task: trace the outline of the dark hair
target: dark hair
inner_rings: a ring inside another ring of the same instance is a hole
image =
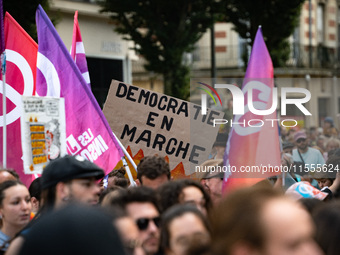
[[[56,201],[56,186],[53,186],[49,188],[41,191],[41,198],[43,202],[43,203],[38,212],[36,216],[46,212],[48,212],[54,209]]]
[[[18,174],[15,170],[6,168],[0,168],[0,172],[3,171],[7,172],[12,175],[12,176],[16,178],[16,180],[20,181],[20,179]]]
[[[34,180],[33,180],[28,189],[31,197],[35,197],[40,203],[41,195],[41,187],[40,178],[42,177],[39,177]]]
[[[99,204],[102,204],[104,198],[109,194],[114,191],[119,190],[117,191],[123,190],[123,188],[119,186],[112,186],[110,187],[109,187],[105,189],[100,193],[99,200]]]
[[[8,180],[1,183],[0,184],[0,207],[2,207],[4,198],[5,198],[5,190],[14,186],[20,185],[24,185],[23,186],[25,185],[18,180]],[[2,227],[2,223],[3,225],[2,219],[0,219],[0,227]],[[6,241],[2,247],[1,245],[0,249],[4,247],[5,246],[7,242]]]
[[[121,178],[117,178],[114,183],[115,183],[115,185],[123,188],[127,188],[129,183],[129,182],[128,180],[124,178],[125,179]]]
[[[314,198],[302,198],[298,200],[299,204],[300,202],[304,208],[311,214],[320,206],[324,204],[325,203],[321,200]]]
[[[330,177],[336,178],[336,174],[335,170],[340,168],[340,149],[337,149],[334,154],[327,159],[326,164],[329,171],[328,170],[327,175],[329,175],[328,179]],[[335,198],[339,198],[340,196],[340,187],[338,187],[333,193],[333,197]]]
[[[166,183],[159,187],[158,192],[159,203],[161,208],[162,213],[163,212],[172,206],[176,204],[180,203],[180,197],[182,193],[184,188],[192,186],[197,188],[201,191],[206,202],[205,207],[208,213],[212,206],[212,204],[211,199],[209,195],[202,185],[198,182],[192,179],[179,179],[181,180],[176,180]]]
[[[108,178],[113,178],[113,184],[116,186],[121,186],[119,187],[127,188],[129,184],[129,179],[128,181],[125,177],[126,171],[124,167],[119,168],[121,169],[112,170],[108,175]],[[110,187],[111,185],[112,183],[110,183]]]
[[[316,227],[316,232],[315,239],[325,254],[330,255],[334,255],[339,254],[340,247],[340,243],[336,237],[339,235],[340,223],[340,201],[325,203],[324,205],[315,210],[316,211],[312,214]]]
[[[58,254],[69,255],[80,254],[85,255],[100,254],[104,255],[113,254],[125,254],[121,239],[116,228],[112,223],[112,217],[98,208],[76,205],[69,205],[44,216],[27,232],[24,242],[18,254],[33,254],[37,255],[42,254],[56,255]]]
[[[156,195],[154,190],[150,188],[143,186],[139,186],[137,187],[133,187],[126,189],[120,190],[118,195],[113,198],[111,198],[110,203],[111,205],[115,205],[119,206],[125,210],[127,205],[134,202],[149,203],[153,204],[158,211],[160,211]]]
[[[169,164],[167,163],[163,157],[157,156],[147,156],[142,159],[139,164],[138,167],[137,179],[142,183],[141,176],[145,176],[148,178],[153,180],[162,175],[164,174],[168,177],[169,181],[171,176]]]
[[[24,184],[17,180],[9,180],[7,181],[6,181],[2,183],[0,183],[0,206],[2,206],[3,201],[5,197],[4,191],[11,187],[18,185],[23,185],[24,187]]]
[[[120,167],[122,168],[112,170],[108,175],[108,177],[114,177],[116,176],[120,178],[125,178],[126,171],[124,167]]]
[[[266,203],[272,199],[284,197],[282,193],[272,188],[254,187],[240,189],[226,196],[212,212],[210,215],[210,220],[212,228],[212,254],[217,255],[229,255],[234,246],[237,242],[243,241],[255,248],[262,249],[265,241],[265,232],[263,223],[261,221],[261,212]]]
[[[122,168],[112,170],[107,176],[107,178],[113,178],[113,182],[110,182],[108,185],[108,187],[114,185],[114,186],[118,186],[123,188],[127,188],[129,185],[129,180],[125,178],[125,175],[126,171],[124,167],[120,167]]]
[[[170,247],[170,234],[169,227],[172,221],[177,218],[189,213],[193,214],[199,218],[208,232],[211,233],[210,227],[207,220],[204,216],[199,209],[192,205],[175,205],[167,210],[162,216],[161,225],[161,238],[160,245],[162,250],[165,251],[165,249]]]

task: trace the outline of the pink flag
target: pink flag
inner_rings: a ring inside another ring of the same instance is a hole
[[[270,176],[279,174],[279,172],[274,173],[281,165],[278,129],[276,112],[265,115],[256,115],[249,110],[249,104],[248,99],[249,87],[254,86],[252,100],[254,108],[258,110],[266,110],[272,107],[273,99],[273,90],[274,86],[273,77],[273,67],[271,59],[263,38],[261,28],[259,28],[256,35],[242,88],[244,95],[244,104],[245,113],[242,115],[235,115],[233,122],[234,124],[230,133],[224,157],[224,161],[226,168],[233,170],[226,172],[224,182],[224,191],[228,191],[237,188],[254,184],[263,179]]]
[[[37,64],[39,70],[37,73],[37,94],[42,95],[60,96],[65,98],[66,126],[66,137],[67,153],[74,155],[80,155],[92,161],[105,170],[106,174],[112,170],[123,155],[118,143],[115,138],[109,125],[89,87],[86,83],[72,58],[47,15],[39,4],[36,14],[36,20],[38,32],[39,50]]]
[[[78,20],[78,11],[76,11],[74,17],[74,23],[73,34],[71,52],[71,56],[72,58],[75,62],[79,69],[82,74],[82,75],[89,87],[91,86],[90,83],[90,78],[88,70],[85,52],[84,46],[81,35]]]
[[[21,106],[21,95],[30,96],[34,95],[35,90],[36,70],[36,66],[38,46],[36,43],[13,18],[10,14],[6,12],[4,24],[5,24],[5,44],[7,59],[6,82],[6,90],[7,98],[6,105],[7,113],[6,117],[7,135],[7,167],[16,170],[19,175],[22,182],[26,185],[30,184],[32,175],[25,175],[23,169],[20,126]],[[3,120],[3,116],[0,116],[0,132],[2,135]],[[1,164],[2,162],[3,153],[2,145],[0,150]],[[0,139],[1,145],[3,138],[1,134]],[[0,105],[2,115],[2,101]]]

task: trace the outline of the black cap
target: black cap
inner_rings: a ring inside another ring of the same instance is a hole
[[[59,182],[63,182],[74,179],[94,177],[98,180],[104,177],[104,171],[99,167],[95,164],[89,161],[78,155],[74,156],[67,155],[57,159],[50,162],[44,169],[41,178],[41,186],[42,190],[43,190],[56,185]]]
[[[282,144],[282,149],[293,148],[294,146],[294,144],[293,144],[288,141],[284,141]]]

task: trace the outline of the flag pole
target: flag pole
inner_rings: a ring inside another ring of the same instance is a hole
[[[133,179],[130,169],[124,156],[121,158],[122,160],[124,168],[127,170],[128,177],[130,181],[130,185],[132,186],[136,186],[136,184],[134,180]]]
[[[133,166],[137,173],[137,167],[135,163],[120,141],[114,133],[115,132],[112,132],[121,149],[122,149],[126,157],[128,158],[130,162]],[[122,159],[123,164],[124,168],[125,168],[129,178],[131,186],[136,186],[136,184],[133,179],[131,172],[131,171],[124,156],[120,158]]]
[[[120,146],[126,156],[130,162],[133,166],[136,171],[137,172],[138,172],[137,167],[137,166],[129,154],[126,150],[125,148],[117,137],[114,133],[115,132],[112,132]]]

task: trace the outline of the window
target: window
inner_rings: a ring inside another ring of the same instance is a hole
[[[324,19],[324,9],[325,9],[323,4],[319,4],[317,7],[317,20],[316,18],[317,24],[317,42],[319,43],[323,43],[324,41],[324,33],[325,29],[324,24],[325,24]]]
[[[123,60],[115,59],[109,59],[97,58],[87,57],[88,70],[90,75],[91,87],[92,91],[98,102],[101,108],[103,108],[109,89],[112,79],[114,79],[119,81],[123,81]]]

